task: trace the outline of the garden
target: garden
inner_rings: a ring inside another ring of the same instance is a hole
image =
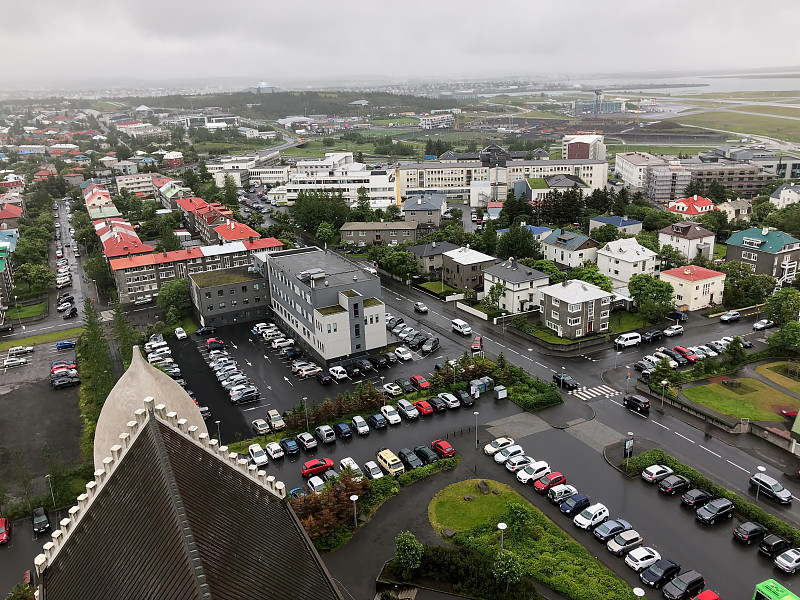
[[[683,390],[683,394],[692,401],[723,414],[739,419],[745,418],[755,421],[777,421],[781,419],[779,410],[789,407],[796,409],[800,408],[800,401],[769,386],[761,381],[750,378],[740,378],[735,380],[733,385],[725,385],[722,381],[693,387]]]
[[[800,393],[800,363],[784,361],[780,361],[756,367],[756,372],[783,387],[797,393]]]

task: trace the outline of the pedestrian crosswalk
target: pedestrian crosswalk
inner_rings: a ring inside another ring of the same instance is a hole
[[[112,310],[105,310],[100,312],[100,320],[104,322],[109,322],[113,320],[114,316],[114,311]]]
[[[593,398],[600,398],[598,397],[610,398],[621,394],[621,392],[607,385],[601,385],[590,388],[585,387],[568,392],[567,393],[582,400],[587,401]]]

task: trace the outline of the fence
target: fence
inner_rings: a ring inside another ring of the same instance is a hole
[[[474,316],[485,321],[489,320],[488,319],[488,315],[484,312],[457,301],[456,302],[456,308]]]

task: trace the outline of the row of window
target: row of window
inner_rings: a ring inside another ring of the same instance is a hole
[[[230,305],[232,308],[238,306],[238,300],[235,299],[230,301]],[[226,302],[220,302],[218,306],[220,310],[226,310]],[[208,304],[206,308],[208,312],[214,312],[214,304]],[[242,298],[242,305],[249,305],[251,299],[247,298]],[[254,303],[260,303],[261,299],[260,295],[253,298]]]
[[[260,284],[254,282],[253,286],[253,291],[260,291]],[[243,293],[248,293],[248,286],[244,285],[240,287]],[[219,289],[216,296],[221,297],[225,295],[223,289]],[[236,295],[236,289],[230,287],[229,292],[230,295]],[[212,292],[208,291],[204,293],[206,298],[212,298]]]

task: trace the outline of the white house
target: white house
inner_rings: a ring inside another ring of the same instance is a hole
[[[770,201],[778,210],[800,201],[800,184],[783,184],[770,195]]]
[[[674,290],[673,297],[675,303],[681,310],[692,311],[703,309],[709,306],[722,303],[726,274],[694,265],[685,266],[665,271],[660,274],[660,279],[671,284]]]
[[[541,246],[545,259],[570,267],[582,266],[585,261],[596,261],[598,243],[585,235],[570,232],[556,229],[549,236],[542,240]]]
[[[657,271],[660,263],[657,253],[641,245],[633,237],[609,242],[597,252],[597,261],[599,272],[617,281],[627,284],[633,275],[642,274],[654,275]]]
[[[699,253],[711,260],[714,251],[715,234],[695,223],[683,221],[671,225],[659,231],[659,248],[670,244],[690,260],[695,258]]]
[[[506,289],[499,301],[499,308],[513,313],[529,311],[533,306],[539,306],[540,300],[540,288],[549,285],[549,276],[542,272],[519,264],[514,258],[508,260],[484,269],[484,293],[486,294],[492,286],[498,283],[502,284]]]

